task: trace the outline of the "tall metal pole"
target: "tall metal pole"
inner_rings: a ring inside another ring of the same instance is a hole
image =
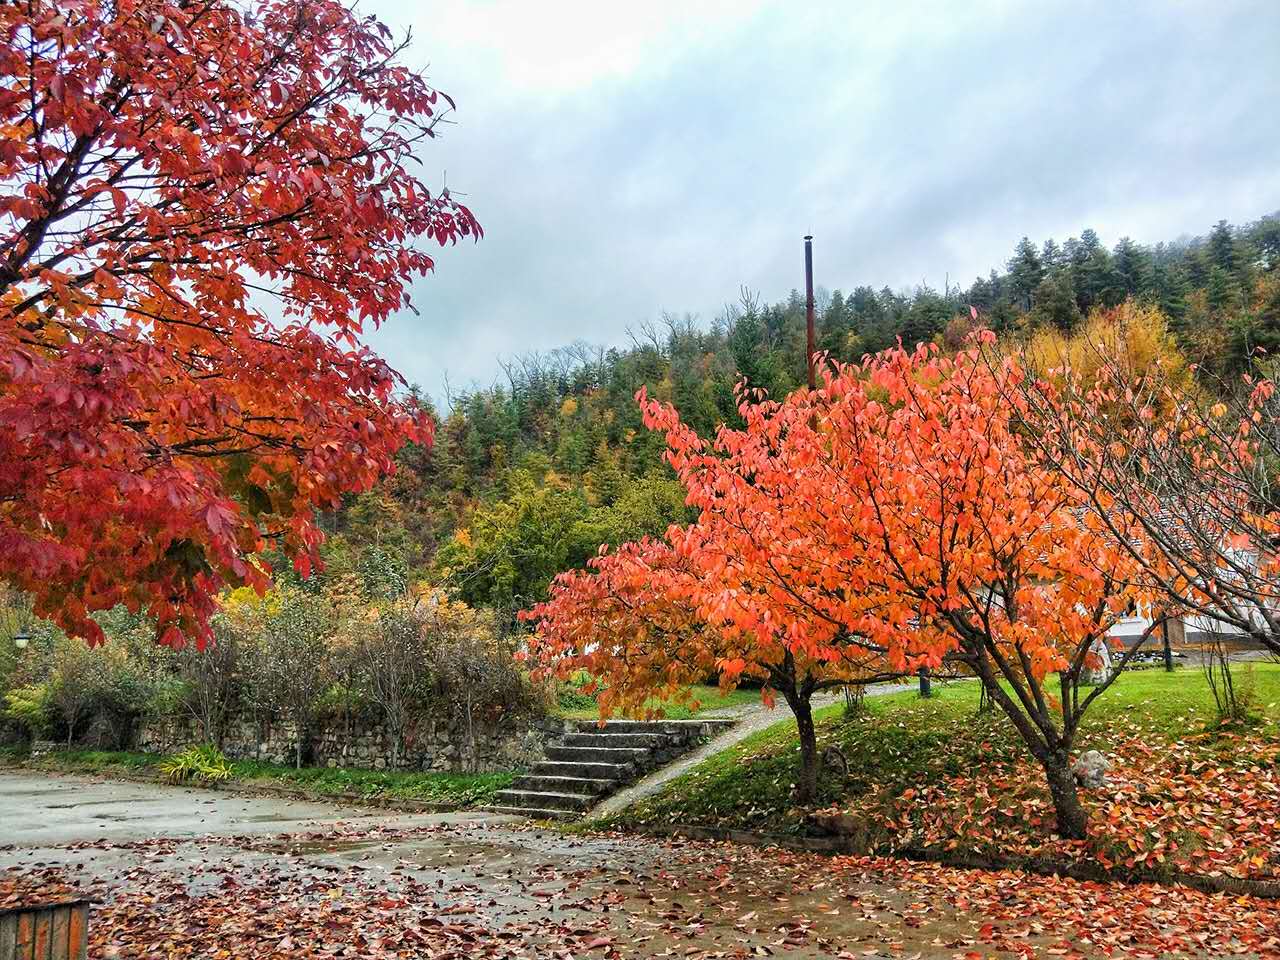
[[[808,386],[811,391],[816,389],[815,355],[816,351],[815,340],[815,305],[813,283],[812,236],[807,234],[804,238],[805,244],[806,306],[807,365],[808,377]]]

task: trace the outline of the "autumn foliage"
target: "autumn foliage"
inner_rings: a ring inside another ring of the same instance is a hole
[[[1075,486],[1044,464],[1017,429],[1019,410],[1009,402],[1025,373],[1014,360],[992,359],[990,335],[952,358],[929,346],[890,350],[855,365],[832,365],[817,392],[797,391],[781,401],[744,395],[740,408],[744,428],[723,427],[708,441],[685,426],[674,409],[640,396],[647,426],[666,432],[670,462],[701,513],[695,524],[671,527],[664,542],[632,544],[597,558],[591,572],[565,574],[531,615],[540,629],[532,650],[550,670],[590,669],[607,682],[602,708],[635,708],[648,693],[668,694],[700,673],[716,670],[725,686],[752,675],[783,695],[796,713],[802,744],[801,796],[811,795],[817,761],[807,698],[824,687],[929,669],[961,669],[978,677],[1045,770],[1063,832],[1080,836],[1086,827],[1069,766],[1079,718],[1105,686],[1081,689],[1080,679],[1110,627],[1143,593],[1130,556],[1094,523]]]
[[[347,491],[366,489],[391,469],[393,453],[408,440],[429,441],[432,427],[396,400],[397,375],[356,341],[361,331],[408,305],[407,283],[433,266],[418,237],[444,244],[481,233],[469,209],[418,180],[406,167],[453,103],[396,60],[401,49],[386,28],[332,0],[167,3],[160,0],[35,2],[0,6],[0,575],[36,597],[36,613],[93,642],[102,637],[89,612],[122,603],[151,615],[165,644],[205,643],[216,594],[226,585],[265,586],[270,572],[249,558],[266,547],[279,547],[306,573],[320,538],[313,515]]]
[[[1077,338],[1073,349],[1058,355],[1044,377],[1019,384],[1016,404],[1039,459],[1075,487],[1081,500],[1166,609],[1189,620],[1200,631],[1244,636],[1275,653],[1280,653],[1280,557],[1275,548],[1280,529],[1280,499],[1275,494],[1280,451],[1280,405],[1273,380],[1246,376],[1237,381],[1212,383],[1212,392],[1196,383],[1176,353],[1157,345],[1169,338],[1159,313],[1126,305],[1098,316]],[[1142,351],[1143,340],[1157,344],[1156,348]]]

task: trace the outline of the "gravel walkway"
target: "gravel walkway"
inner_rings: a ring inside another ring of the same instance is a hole
[[[761,704],[740,708],[734,711],[718,711],[706,714],[706,718],[736,717],[738,722],[731,728],[690,753],[652,773],[636,783],[608,797],[586,815],[590,818],[604,817],[620,812],[640,800],[656,793],[668,782],[680,776],[710,757],[733,746],[757,732],[779,722],[791,720],[791,712],[781,700],[773,710]],[[866,691],[866,696],[876,696],[916,689],[916,682],[904,684],[884,684],[869,686]],[[843,693],[837,692],[813,698],[813,706],[815,710],[843,699]]]

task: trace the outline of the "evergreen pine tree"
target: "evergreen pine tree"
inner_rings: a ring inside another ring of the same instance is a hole
[[[1013,256],[1008,263],[1008,278],[1014,305],[1025,311],[1032,308],[1034,292],[1044,277],[1045,271],[1039,253],[1029,239],[1024,236],[1016,248]]]
[[[1151,255],[1147,250],[1127,237],[1123,237],[1116,245],[1112,262],[1117,282],[1127,296],[1142,298],[1151,294],[1154,289],[1154,273]]]

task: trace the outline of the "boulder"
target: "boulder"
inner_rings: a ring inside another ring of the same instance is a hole
[[[1090,649],[1089,663],[1085,665],[1080,675],[1080,683],[1089,686],[1095,686],[1103,684],[1110,679],[1114,670],[1114,664],[1109,644],[1105,638],[1100,638],[1093,643]]]
[[[1107,775],[1111,767],[1110,761],[1100,752],[1096,750],[1090,750],[1081,755],[1072,766],[1072,772],[1079,786],[1088,789],[1100,788],[1108,785]]]
[[[839,836],[853,836],[864,832],[865,826],[859,818],[849,813],[837,812],[817,812],[812,817],[813,823],[818,829],[827,834]]]

